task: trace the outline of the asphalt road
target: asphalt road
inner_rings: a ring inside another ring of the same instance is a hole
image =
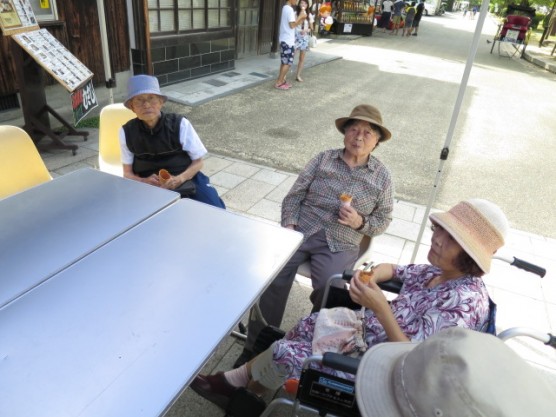
[[[346,116],[355,105],[365,103],[376,105],[382,112],[385,124],[393,133],[393,138],[379,147],[374,154],[392,170],[398,199],[427,205],[440,164],[440,151],[446,145],[447,134],[477,21],[462,19],[460,14],[447,14],[441,17],[423,17],[418,37],[405,38],[379,33],[349,41],[338,40],[318,45],[318,52],[340,55],[344,58],[306,70],[303,83],[297,83],[288,91],[279,91],[269,82],[188,110],[188,116],[210,151],[298,173],[312,156],[322,150],[342,146],[342,136],[334,127],[334,118]],[[493,38],[495,26],[487,17],[451,143],[449,157],[443,165],[434,207],[445,209],[463,199],[477,197],[490,199],[502,207],[514,228],[556,239],[556,181],[556,128],[555,75],[517,58],[509,59],[491,53],[487,41]]]

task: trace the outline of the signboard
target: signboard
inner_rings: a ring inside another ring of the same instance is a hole
[[[83,87],[76,90],[71,94],[72,107],[73,111],[74,123],[76,125],[93,109],[98,106],[98,102],[96,96],[93,86],[92,80],[89,80]]]
[[[29,0],[0,0],[0,26],[4,35],[6,36],[31,30],[35,30],[39,28],[34,12]]]
[[[93,73],[82,63],[61,43],[45,29],[13,35],[12,38],[40,65],[71,93],[93,77]]]
[[[351,33],[352,31],[352,29],[353,25],[349,23],[345,23],[344,25],[343,32],[346,33]]]
[[[505,41],[514,43],[518,43],[518,39],[519,31],[517,30],[508,30],[504,39]]]

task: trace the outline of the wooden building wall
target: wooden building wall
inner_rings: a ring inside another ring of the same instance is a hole
[[[93,81],[95,85],[103,85],[105,80],[97,6],[96,0],[58,0],[57,4],[59,21],[40,23],[41,28],[45,28],[65,46],[94,73]],[[130,69],[130,45],[128,33],[128,18],[126,10],[126,0],[105,0],[105,12],[111,63],[113,73],[125,71]],[[13,63],[10,57],[10,45],[13,41],[8,37],[2,36],[0,43],[0,96],[8,95],[17,92],[18,88],[16,84]]]

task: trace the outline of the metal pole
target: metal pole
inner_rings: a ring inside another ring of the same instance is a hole
[[[439,165],[433,186],[427,205],[418,236],[416,241],[411,260],[411,264],[415,262],[417,254],[424,232],[431,209],[436,197],[438,187],[442,174],[442,169],[445,161],[447,160],[449,152],[449,146],[451,142],[461,107],[468,81],[469,76],[477,50],[480,37],[489,6],[490,0],[487,0],[482,3],[479,17],[464,71],[452,115],[444,146],[441,152]]]
[[[111,69],[111,64],[109,51],[107,31],[105,15],[104,0],[97,0],[97,5],[99,20],[101,43],[105,76],[106,87],[108,88],[109,92],[109,103],[112,104],[114,103],[113,91],[113,87],[114,81]]]

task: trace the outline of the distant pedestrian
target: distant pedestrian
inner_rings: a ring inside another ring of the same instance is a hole
[[[406,7],[406,12],[405,21],[402,33],[402,36],[410,36],[413,28],[412,23],[413,25],[414,18],[416,14],[415,2],[413,0],[407,8]]]
[[[383,28],[383,32],[386,32],[387,29],[390,29],[390,25],[393,3],[391,0],[384,0],[382,4],[382,12],[380,20],[380,24],[379,26]]]
[[[466,5],[463,10],[463,18],[465,18],[468,12],[469,7],[467,6],[469,5]]]
[[[281,64],[280,65],[279,74],[274,86],[276,88],[282,90],[288,90],[292,85],[286,82],[286,77],[294,60],[295,48],[295,27],[299,25],[306,17],[307,15],[305,11],[301,11],[296,19],[294,8],[297,4],[297,0],[286,0],[285,4],[282,9],[279,35]]]
[[[472,10],[472,12],[471,19],[474,20],[476,15],[478,11],[478,6],[474,6]]]
[[[303,82],[301,75],[303,69],[306,52],[309,51],[309,42],[312,35],[314,23],[314,15],[309,12],[299,26],[296,26],[295,31],[295,47],[296,51],[299,51],[299,58],[296,73],[296,81]],[[308,10],[308,0],[300,0],[297,7],[297,16],[303,11]]]
[[[424,9],[424,0],[420,0],[418,5],[416,7],[416,13],[412,24],[413,32],[412,36],[417,36],[418,31],[420,22]]]
[[[392,30],[391,35],[397,35],[398,33],[399,27],[401,26],[402,22],[402,12],[405,6],[405,4],[404,0],[397,0],[394,2],[393,9],[393,26]]]

